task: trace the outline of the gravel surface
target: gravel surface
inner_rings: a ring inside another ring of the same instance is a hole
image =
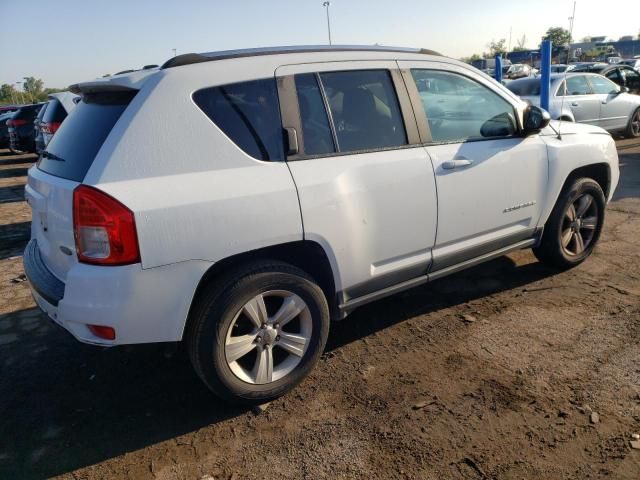
[[[22,196],[26,170],[33,158],[0,154],[0,479],[24,479],[60,476],[65,479],[361,479],[573,479],[604,478],[637,480],[640,476],[640,443],[631,436],[640,432],[640,153],[639,142],[621,141],[621,183],[607,214],[603,237],[595,253],[583,266],[561,273],[538,264],[530,251],[522,251],[362,308],[346,320],[332,326],[328,347],[317,369],[298,389],[261,410],[252,411],[220,403],[199,383],[180,345],[152,345],[103,349],[80,344],[41,315],[33,303],[24,280],[20,256],[28,237],[30,214]]]

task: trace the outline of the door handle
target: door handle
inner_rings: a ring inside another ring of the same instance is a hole
[[[575,102],[573,102],[572,101],[571,106],[575,107],[579,107],[579,103]]]
[[[455,160],[446,161],[442,163],[442,167],[445,169],[453,169],[460,168],[472,165],[474,161],[467,159],[453,159]]]

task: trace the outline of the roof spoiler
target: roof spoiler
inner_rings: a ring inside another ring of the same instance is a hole
[[[135,91],[139,90],[147,79],[154,74],[158,73],[158,69],[148,69],[146,70],[138,70],[131,72],[123,73],[84,82],[77,83],[69,86],[68,90],[76,94],[104,92],[118,92]]]

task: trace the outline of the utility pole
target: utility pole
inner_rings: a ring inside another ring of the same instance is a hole
[[[20,92],[16,87],[16,96],[18,99],[20,101],[18,102],[23,104],[25,99],[24,98],[22,92]],[[18,86],[21,84],[21,81],[16,81],[15,83],[17,87]],[[20,95],[18,98],[18,94]]]
[[[328,35],[329,45],[332,45],[331,33],[330,22],[329,8],[331,4],[331,2],[329,1],[325,1],[324,0],[323,5],[326,9],[327,27],[328,31]]]
[[[177,53],[177,49],[175,48],[172,49],[174,55],[172,56],[176,57]]]
[[[505,55],[505,58],[508,58],[508,55],[510,51],[511,53],[512,35],[512,25],[510,28],[509,39],[509,41],[507,51]]]

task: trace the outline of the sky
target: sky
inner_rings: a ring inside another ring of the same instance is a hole
[[[324,44],[328,42],[326,18],[322,0],[67,0],[0,0],[0,83],[14,83],[29,75],[43,79],[47,87],[63,87],[76,82],[149,64],[161,64],[173,55],[174,47],[178,54],[263,46]],[[489,42],[504,38],[515,46],[518,39],[526,34],[528,47],[536,48],[544,32],[553,25],[568,28],[574,0],[449,0],[331,0],[330,12],[333,44],[383,45],[430,48],[448,56],[458,58],[485,51]],[[637,35],[640,30],[640,0],[619,0],[609,4],[600,0],[577,0],[573,38],[602,35],[617,39],[624,35]]]

